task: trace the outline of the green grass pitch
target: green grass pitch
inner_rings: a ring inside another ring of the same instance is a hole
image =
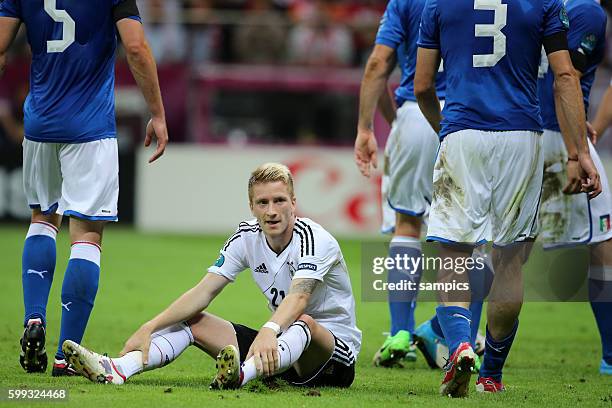
[[[469,406],[612,407],[612,378],[599,376],[600,342],[590,308],[587,303],[528,303],[524,305],[519,332],[505,370],[504,378],[508,391],[498,395],[478,395],[471,387],[469,399],[451,400],[437,395],[441,372],[428,369],[421,355],[416,363],[403,369],[382,369],[371,367],[371,357],[383,341],[382,332],[388,330],[389,320],[386,303],[365,303],[360,300],[360,242],[353,240],[340,240],[351,273],[357,304],[357,319],[364,336],[354,385],[348,390],[320,389],[314,392],[281,384],[272,388],[260,383],[245,390],[227,392],[209,391],[208,385],[214,373],[214,361],[196,348],[190,348],[170,366],[132,378],[126,385],[118,387],[93,384],[82,378],[51,378],[49,367],[46,374],[26,375],[19,365],[18,358],[23,308],[20,277],[22,244],[26,230],[24,226],[0,227],[0,257],[2,278],[0,349],[0,388],[68,388],[69,402],[57,402],[53,406],[93,407],[156,406],[262,406],[266,407],[341,406],[403,406],[422,407]],[[226,237],[148,235],[111,225],[106,231],[99,292],[83,343],[96,351],[116,354],[131,333],[199,280],[216,257]],[[264,323],[269,315],[265,301],[246,272],[212,304],[209,311],[227,319],[255,327]],[[69,254],[68,234],[64,229],[58,239],[58,261],[48,309],[47,348],[51,359],[55,350],[59,331],[61,282]],[[417,309],[417,321],[421,322],[431,315],[435,305],[422,303]],[[1,405],[30,406],[13,403],[2,402]]]

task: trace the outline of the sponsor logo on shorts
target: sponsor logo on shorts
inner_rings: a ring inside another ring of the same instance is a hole
[[[298,270],[302,270],[306,269],[308,270],[315,271],[317,270],[317,266],[315,264],[309,263],[301,263],[299,264],[298,265]]]
[[[605,214],[607,215],[600,216],[600,232],[607,232],[612,228],[610,214]]]
[[[112,212],[109,210],[101,210],[101,213],[105,214],[109,214]]]

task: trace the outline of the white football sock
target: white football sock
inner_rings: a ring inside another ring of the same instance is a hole
[[[303,321],[298,320],[294,323],[283,333],[278,338],[279,369],[276,373],[283,372],[292,366],[299,358],[310,343],[311,335],[309,328]],[[254,358],[250,357],[242,366],[243,378],[241,386],[245,384],[249,381],[257,377],[257,373]]]
[[[189,346],[194,343],[193,335],[189,326],[185,323],[181,323],[160,331],[153,333],[149,353],[148,363],[144,371],[152,370],[168,364],[175,359]],[[142,355],[142,351],[134,351],[128,353],[122,357],[112,359],[119,372],[128,378],[143,371]]]

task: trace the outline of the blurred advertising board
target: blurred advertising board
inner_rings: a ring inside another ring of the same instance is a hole
[[[353,162],[353,150],[349,148],[265,147],[233,148],[199,144],[170,146],[162,159],[153,165],[145,164],[150,151],[140,150],[137,155],[136,204],[136,225],[139,229],[151,231],[227,234],[235,230],[239,222],[251,216],[248,204],[247,182],[251,172],[259,165],[266,162],[280,162],[288,166],[294,175],[298,215],[311,218],[333,233],[344,236],[359,235],[376,235],[380,227],[380,173],[368,179],[361,176]]]

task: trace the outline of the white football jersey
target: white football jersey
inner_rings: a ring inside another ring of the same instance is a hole
[[[356,327],[355,304],[348,272],[340,247],[334,237],[318,224],[307,218],[296,218],[292,239],[288,245],[280,254],[276,254],[270,247],[256,219],[240,223],[238,229],[226,242],[216,263],[207,272],[218,274],[232,281],[245,269],[250,268],[252,276],[266,298],[271,310],[275,310],[289,292],[292,279],[297,278],[315,279],[320,281],[311,296],[304,313],[309,315],[339,338],[353,347],[355,356],[359,353],[361,342],[361,331]]]

